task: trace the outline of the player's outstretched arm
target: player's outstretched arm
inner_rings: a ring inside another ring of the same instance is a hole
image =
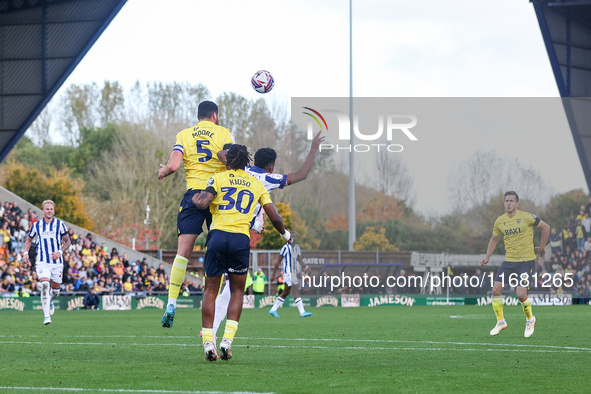
[[[213,194],[207,191],[202,191],[201,193],[195,194],[192,198],[192,202],[200,209],[204,209],[208,207],[215,197]]]
[[[281,217],[272,203],[268,203],[262,206],[271,221],[275,229],[281,234],[283,238],[287,241],[291,238],[291,234],[285,229],[283,221]]]
[[[538,255],[543,258],[545,255],[545,249],[548,238],[551,230],[550,226],[546,223],[540,219],[540,223],[538,225],[542,230],[542,236],[538,252]]]
[[[300,169],[293,173],[287,174],[287,185],[295,184],[296,183],[305,180],[309,174],[312,168],[315,159],[315,155],[319,148],[320,144],[324,141],[325,137],[321,137],[319,132],[314,138],[312,142],[311,149],[306,159]]]
[[[177,150],[173,150],[169,158],[167,165],[160,164],[160,167],[158,171],[158,179],[161,180],[177,171],[180,166],[182,162],[182,158],[183,154]]]
[[[498,236],[492,235],[487,248],[487,253],[485,259],[482,260],[481,263],[482,266],[486,265],[489,261],[490,258],[494,252],[495,249],[498,242]]]

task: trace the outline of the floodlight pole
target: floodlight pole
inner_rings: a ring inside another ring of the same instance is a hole
[[[146,218],[144,222],[146,225],[146,231],[145,246],[145,250],[148,250],[149,248],[149,236],[150,220],[149,216],[150,212],[150,208],[148,204],[147,206],[146,209]]]
[[[349,177],[349,232],[348,247],[349,251],[353,251],[353,244],[356,240],[356,224],[355,193],[354,161],[354,134],[353,127],[354,123],[353,102],[353,87],[352,64],[352,0],[349,0],[350,24],[350,78],[349,107],[350,131],[350,140],[351,148],[350,152]]]

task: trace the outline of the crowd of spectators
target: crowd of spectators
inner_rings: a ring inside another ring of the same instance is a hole
[[[85,236],[77,234],[71,228],[68,232],[73,245],[64,255],[62,294],[86,294],[92,289],[98,295],[120,294],[140,295],[166,295],[168,291],[169,276],[164,269],[162,264],[157,268],[149,267],[145,258],[141,261],[130,261],[126,253],[119,253],[116,248],[110,248],[104,243],[94,242],[90,233]],[[27,297],[40,294],[34,265],[36,251],[33,243],[29,254],[31,263],[23,263],[24,245],[31,225],[43,218],[30,209],[24,215],[17,203],[6,202],[0,209],[0,288],[0,296]],[[203,289],[187,279],[180,290],[180,295],[200,294]]]
[[[577,215],[573,214],[568,222],[560,229],[552,228],[549,240],[551,251],[549,259],[543,260],[540,268],[541,274],[548,273],[553,282],[560,283],[558,279],[562,278],[563,283],[566,274],[574,279],[572,286],[553,286],[552,291],[561,294],[566,292],[574,294],[575,298],[574,302],[588,303],[591,297],[591,198],[589,204],[581,206]]]

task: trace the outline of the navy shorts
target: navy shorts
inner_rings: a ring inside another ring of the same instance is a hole
[[[511,282],[518,281],[520,287],[525,287],[530,288],[536,285],[532,282],[535,269],[535,260],[530,261],[520,262],[510,262],[504,261],[495,276],[494,281],[503,283],[503,287],[510,284],[510,279],[513,278]],[[529,286],[521,286],[522,283],[525,284],[524,278],[527,278]]]
[[[215,277],[227,273],[242,275],[246,275],[249,267],[250,251],[250,238],[244,234],[226,232],[219,230],[213,230],[208,233],[206,244],[206,250],[204,266],[207,277]]]
[[[192,197],[202,190],[197,190],[189,189],[185,194],[179,208],[177,219],[177,235],[184,234],[195,234],[200,235],[203,231],[203,226],[204,220],[207,224],[207,228],[210,228],[212,221],[212,215],[209,209],[209,207],[203,210],[198,208],[192,201]]]

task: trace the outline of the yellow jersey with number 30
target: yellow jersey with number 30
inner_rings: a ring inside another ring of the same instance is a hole
[[[534,232],[533,228],[539,225],[540,219],[534,215],[529,213],[517,210],[513,217],[509,218],[508,213],[498,217],[494,224],[493,233],[494,236],[504,235],[504,241],[506,253],[505,261],[512,262],[521,262],[535,260],[536,257],[533,240]]]
[[[234,143],[234,139],[229,129],[227,129],[209,121],[201,121],[194,127],[185,129],[177,134],[175,143],[173,149],[182,153],[187,185],[187,190],[192,189],[196,189],[203,190],[209,178],[214,174],[226,170],[226,166],[218,159],[217,154],[228,143]]]
[[[210,208],[213,219],[211,230],[220,230],[233,233],[239,233],[244,234],[250,237],[250,228],[257,202],[262,206],[272,202],[269,194],[261,182],[243,170],[230,170],[220,173],[216,173],[207,183],[206,191],[212,193],[215,197],[211,203]]]

